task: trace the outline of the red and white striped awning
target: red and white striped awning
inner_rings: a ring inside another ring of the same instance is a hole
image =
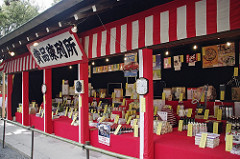
[[[240,28],[240,0],[177,0],[172,2],[162,5],[153,8],[128,17],[119,20],[91,30],[80,34],[80,38],[86,53],[89,59],[123,52],[154,45],[194,37],[238,29]]]
[[[37,66],[35,61],[30,53],[28,53],[17,57],[10,60],[7,60],[4,65],[4,69],[3,69],[5,73],[13,73],[17,72],[28,71],[33,69],[37,69],[36,66]]]

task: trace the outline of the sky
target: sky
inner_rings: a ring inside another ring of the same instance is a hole
[[[52,2],[53,4],[53,0],[30,0],[32,4],[37,5],[40,7],[39,13],[40,12],[41,12],[49,8],[50,7],[51,7]],[[5,0],[0,0],[0,5],[2,5],[4,1]]]

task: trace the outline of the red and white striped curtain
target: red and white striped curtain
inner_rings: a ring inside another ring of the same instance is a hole
[[[36,63],[32,56],[28,53],[23,55],[22,55],[5,62],[4,71],[6,73],[14,73],[18,72],[27,71],[34,69],[38,68],[37,67]]]
[[[152,8],[148,10],[139,13],[105,25],[105,27],[102,26],[83,33],[79,35],[86,53],[89,59],[132,50],[145,47],[169,42],[188,38],[212,34],[231,30],[240,29],[240,0],[177,0],[172,2]]]

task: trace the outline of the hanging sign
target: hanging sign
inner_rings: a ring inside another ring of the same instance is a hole
[[[87,58],[80,42],[76,33],[72,32],[70,28],[65,29],[50,35],[31,43],[27,45],[28,49],[33,56],[37,64],[39,69],[56,67],[59,66],[63,66],[76,63]]]

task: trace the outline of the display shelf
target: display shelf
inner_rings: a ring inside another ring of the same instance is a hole
[[[30,114],[30,126],[34,126],[34,128],[39,130],[44,131],[44,118],[38,117],[34,114]]]

